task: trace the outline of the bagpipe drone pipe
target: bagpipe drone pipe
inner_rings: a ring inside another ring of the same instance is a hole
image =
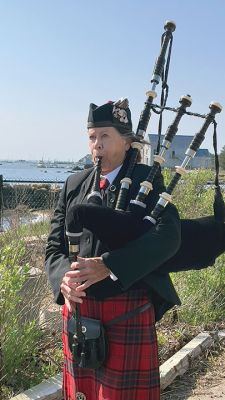
[[[66,220],[66,227],[69,244],[69,251],[71,258],[79,253],[79,241],[84,228],[90,230],[110,251],[119,248],[134,240],[148,231],[157,224],[168,203],[172,201],[171,194],[185,171],[190,161],[195,155],[205,137],[206,132],[210,125],[214,123],[214,143],[216,143],[215,118],[216,114],[222,111],[222,107],[217,103],[211,103],[209,113],[204,116],[204,122],[199,131],[195,135],[185,154],[184,160],[180,166],[176,167],[176,172],[173,177],[165,192],[160,194],[160,198],[151,212],[147,216],[146,207],[146,202],[153,186],[155,176],[161,169],[161,165],[164,161],[164,153],[169,148],[178,129],[178,125],[183,115],[188,113],[185,109],[191,105],[191,99],[189,95],[181,97],[179,106],[176,110],[176,117],[168,128],[158,154],[154,156],[154,162],[149,174],[141,185],[139,192],[135,199],[131,200],[127,208],[127,197],[132,181],[132,175],[137,159],[137,155],[142,145],[141,141],[146,131],[151,113],[154,108],[153,100],[156,96],[155,87],[163,76],[164,72],[165,56],[169,43],[172,44],[172,33],[175,29],[175,24],[168,22],[165,26],[166,31],[163,36],[160,54],[156,62],[152,79],[152,90],[148,92],[144,110],[141,114],[136,134],[137,141],[133,143],[129,163],[125,177],[121,181],[121,187],[115,209],[110,208],[103,205],[99,186],[101,167],[101,158],[97,162],[93,187],[88,199],[88,204],[78,204],[69,210]],[[212,265],[217,257],[225,251],[225,243],[224,204],[218,181],[218,158],[215,145],[215,151],[216,171],[215,190],[214,215],[201,218],[181,220],[181,245],[177,253],[164,264],[156,269],[162,273],[203,268]],[[161,105],[161,109],[165,109],[165,101]]]

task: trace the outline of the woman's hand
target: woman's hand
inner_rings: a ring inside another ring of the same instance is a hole
[[[75,271],[71,270],[64,275],[60,288],[63,295],[65,299],[65,303],[68,308],[70,312],[75,311],[75,303],[81,303],[83,302],[82,297],[86,297],[86,293],[82,290],[78,290],[76,289],[80,286],[80,282],[77,282]]]
[[[65,303],[67,306],[70,312],[75,310],[75,303],[80,303],[84,302],[82,298],[86,296],[86,294],[84,290],[91,286],[91,285],[104,279],[110,275],[110,271],[105,265],[101,257],[97,257],[87,258],[77,257],[77,261],[71,264],[71,271],[66,272],[62,280],[61,287],[61,291],[65,299]]]
[[[110,270],[106,266],[103,261],[101,257],[97,257],[87,258],[77,257],[77,261],[71,264],[71,267],[73,270],[76,282],[80,284],[77,287],[77,292],[81,292],[89,287],[94,284],[106,278],[110,275]]]

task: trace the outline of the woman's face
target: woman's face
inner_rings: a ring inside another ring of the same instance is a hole
[[[127,139],[123,138],[119,133],[114,127],[100,127],[96,128],[88,128],[89,142],[89,146],[92,156],[94,163],[97,157],[102,157],[102,161],[101,165],[102,171],[105,175],[113,170],[123,163],[126,155],[126,151],[130,148],[130,143],[128,143]]]

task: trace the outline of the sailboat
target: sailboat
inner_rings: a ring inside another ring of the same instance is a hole
[[[46,164],[44,163],[43,159],[43,157],[41,161],[40,159],[37,165],[38,168],[46,168]]]

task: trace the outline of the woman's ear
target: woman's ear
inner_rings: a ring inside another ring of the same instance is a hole
[[[131,145],[131,141],[129,140],[127,140],[125,144],[125,150],[128,151],[130,149]]]

